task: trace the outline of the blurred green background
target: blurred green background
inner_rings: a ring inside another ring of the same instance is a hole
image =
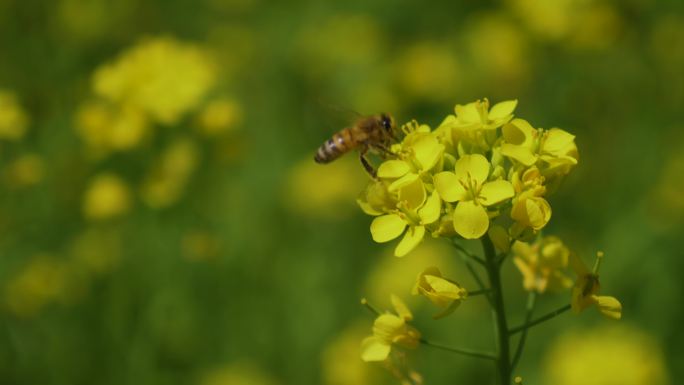
[[[372,318],[357,302],[364,295],[383,308],[391,291],[405,298],[417,313],[416,325],[431,339],[453,345],[487,349],[493,345],[486,303],[473,298],[453,316],[435,323],[430,318],[433,309],[408,294],[416,274],[433,263],[472,288],[464,268],[444,241],[430,240],[403,260],[391,256],[392,246],[372,243],[368,228],[370,220],[354,203],[367,178],[354,155],[322,168],[311,160],[318,145],[347,122],[344,109],[363,113],[392,112],[400,123],[415,118],[434,127],[458,104],[487,96],[493,102],[519,98],[516,114],[541,127],[559,126],[577,135],[581,163],[551,201],[554,215],[545,233],[558,235],[589,262],[599,248],[607,253],[602,269],[603,291],[623,301],[623,321],[611,322],[588,310],[579,317],[567,314],[531,331],[519,372],[528,384],[671,384],[684,375],[683,285],[684,181],[684,5],[680,0],[543,0],[400,2],[386,0],[337,2],[240,0],[166,1],[162,0],[0,0],[0,384],[42,384],[355,385],[393,383],[384,369],[360,362],[359,342],[370,333]],[[410,358],[428,384],[490,384],[491,364],[422,348]],[[507,262],[504,281],[513,324],[521,323],[525,296],[518,272]],[[568,297],[548,295],[539,308],[549,310],[568,302]]]

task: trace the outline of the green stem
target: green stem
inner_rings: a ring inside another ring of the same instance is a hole
[[[509,336],[502,289],[499,265],[494,247],[489,237],[485,235],[481,239],[482,244],[485,255],[486,268],[492,291],[491,300],[497,344],[497,364],[499,375],[499,380],[501,385],[510,385],[511,381],[511,367],[509,341]]]
[[[465,252],[463,248],[459,246],[456,242],[452,241],[452,245],[453,244],[457,250],[461,251],[461,253],[458,253],[464,263],[469,271],[471,275],[477,284],[480,290],[486,290],[484,283],[474,266],[473,266],[469,257],[469,253]],[[486,297],[491,306],[491,299],[489,293]]]
[[[459,244],[453,241],[452,242],[453,246],[462,253],[469,258],[477,262],[483,266],[485,265],[485,261],[469,252]]]
[[[555,317],[571,309],[571,305],[569,304],[536,319],[532,321],[526,323],[520,326],[513,328],[507,333],[511,336],[517,333],[528,329],[539,324]]]
[[[473,357],[494,360],[496,360],[496,356],[492,353],[479,351],[468,349],[451,347],[439,344],[425,340],[424,338],[419,341],[424,345],[443,350]]]
[[[511,365],[511,370],[513,371],[517,365],[522,355],[527,336],[528,329],[523,330],[523,331],[517,346]],[[537,294],[536,291],[531,291],[528,296],[526,307],[526,314],[524,324],[528,324],[532,317],[536,301]]]
[[[491,289],[481,289],[483,290],[468,291],[468,297],[471,297],[484,294],[487,294],[491,292]]]

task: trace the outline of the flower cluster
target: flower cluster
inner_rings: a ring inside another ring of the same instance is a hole
[[[381,163],[377,171],[377,179],[372,181],[357,200],[364,213],[375,216],[371,226],[371,235],[376,242],[387,242],[404,235],[395,249],[395,256],[404,256],[417,246],[428,233],[437,238],[459,236],[466,239],[478,239],[489,232],[497,247],[506,251],[512,240],[529,238],[540,231],[550,220],[551,208],[546,198],[578,162],[578,154],[573,135],[559,128],[544,129],[533,127],[528,121],[513,116],[517,101],[505,101],[490,107],[488,100],[484,99],[464,105],[456,105],[455,114],[447,116],[435,130],[413,121],[402,126],[403,140],[390,148],[393,156]]]

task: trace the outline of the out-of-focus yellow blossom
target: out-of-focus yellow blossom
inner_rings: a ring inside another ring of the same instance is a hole
[[[180,138],[171,143],[163,152],[144,181],[141,188],[141,193],[143,201],[149,206],[153,208],[163,208],[174,204],[181,198],[188,180],[196,168],[199,161],[199,151],[196,144],[192,140],[184,138]]]
[[[198,384],[201,385],[275,385],[279,383],[266,371],[260,368],[254,363],[246,361],[239,361],[225,366],[212,369],[205,372],[199,379]]]
[[[128,185],[117,175],[110,173],[103,173],[93,178],[86,190],[83,203],[83,212],[86,218],[93,220],[100,220],[112,218],[126,213],[130,209],[131,203],[130,191]]]
[[[469,76],[479,76],[478,83],[495,85],[505,82],[506,86],[501,92],[509,95],[517,90],[529,80],[531,63],[535,61],[529,60],[530,52],[528,38],[522,30],[519,23],[503,13],[494,11],[483,13],[470,19],[464,32],[464,39],[472,60],[471,66],[478,70],[468,72]],[[497,87],[490,87],[495,91]]]
[[[150,130],[149,122],[141,110],[130,105],[118,106],[102,101],[89,101],[80,106],[76,116],[76,131],[94,155],[104,155],[111,151],[124,151],[135,147],[141,143]]]
[[[558,237],[551,236],[547,236],[531,244],[525,242],[517,241],[512,246],[513,261],[523,276],[523,287],[528,291],[535,291],[539,293],[543,293],[547,290],[561,290],[570,288],[573,284],[572,280],[562,271],[567,268],[570,255],[570,251]]]
[[[116,231],[105,228],[93,227],[85,230],[74,239],[70,247],[70,256],[74,262],[86,270],[95,274],[103,274],[111,271],[117,266],[122,254],[122,242],[120,234]]]
[[[324,167],[317,165],[308,157],[294,165],[292,169],[289,171],[284,194],[286,206],[293,211],[306,216],[336,219],[351,214],[350,210],[343,209],[357,196],[359,190],[366,182],[368,178],[358,167],[358,159],[353,157],[344,157]],[[316,188],[310,188],[315,184]]]
[[[214,83],[215,75],[214,63],[207,52],[197,45],[180,42],[170,37],[157,37],[143,40],[123,53],[115,60],[98,68],[93,77],[93,87],[96,94],[110,101],[124,105],[131,105],[144,111],[156,121],[163,124],[175,124],[187,112],[197,107]]]
[[[544,179],[536,167],[527,168],[521,176],[519,171],[514,171],[511,176],[512,184],[516,193],[511,210],[511,218],[516,221],[520,229],[513,228],[513,232],[516,236],[526,228],[530,228],[536,231],[542,229],[550,220],[552,211],[550,206],[544,197],[547,191],[546,186],[543,185]]]
[[[214,137],[225,133],[234,129],[242,122],[243,116],[243,111],[242,106],[237,100],[229,98],[222,98],[213,100],[206,104],[197,117],[198,123],[198,128],[199,132],[208,137]]]
[[[44,171],[44,163],[41,157],[36,154],[24,154],[7,165],[4,170],[4,176],[9,186],[18,188],[30,186],[37,184],[43,179]]]
[[[219,238],[207,231],[196,230],[186,233],[181,240],[181,245],[184,257],[189,260],[194,261],[206,261],[214,259],[221,253],[221,243]]]
[[[614,326],[568,332],[557,339],[550,348],[543,365],[544,383],[558,385],[670,385],[666,367],[666,361],[661,347],[651,336],[639,330],[630,327]]]
[[[571,303],[573,312],[578,314],[588,307],[595,305],[604,316],[613,319],[620,319],[622,314],[622,305],[615,297],[607,296],[599,296],[598,293],[600,289],[599,277],[598,272],[603,255],[603,252],[598,252],[594,268],[590,271],[579,257],[572,254],[570,260],[570,264],[577,276],[577,278],[572,293],[572,299]]]
[[[19,103],[15,94],[10,91],[0,89],[0,139],[5,139],[15,141],[22,139],[26,133],[29,123],[29,117]]]
[[[457,233],[467,239],[477,239],[486,233],[489,227],[489,217],[486,207],[498,204],[514,196],[513,186],[506,180],[487,181],[490,173],[490,163],[483,155],[475,154],[471,155],[465,155],[456,162],[454,173],[448,171],[439,173],[435,177],[435,187],[441,198],[447,202],[458,202],[453,212],[454,227]]]
[[[65,290],[67,286],[68,274],[67,266],[52,257],[40,255],[35,257],[16,275],[7,282],[4,295],[6,304],[11,312],[19,316],[32,316],[49,303],[63,299],[65,295]]]
[[[440,270],[436,267],[432,266],[427,268],[419,275],[412,291],[413,295],[422,295],[429,299],[434,304],[443,310],[434,316],[435,319],[441,318],[450,314],[459,306],[461,302],[467,298],[468,293],[466,289],[462,287],[457,283],[443,277]]]
[[[412,314],[406,305],[396,296],[392,294],[391,299],[396,315],[388,312],[378,315],[374,322],[373,329],[373,335],[364,339],[362,343],[361,359],[367,362],[384,361],[389,357],[393,345],[409,349],[414,349],[419,345],[421,334],[406,322],[413,320]]]
[[[421,42],[413,45],[404,50],[402,55],[398,62],[397,79],[402,87],[410,94],[422,98],[427,98],[435,100],[440,100],[451,96],[458,87],[459,75],[459,64],[456,59],[451,53],[448,47],[425,42]]]
[[[338,336],[333,339],[325,348],[322,353],[322,381],[324,385],[370,385],[377,384],[379,380],[375,374],[374,368],[364,363],[359,357],[360,352],[359,341],[366,335],[366,326],[360,324],[356,324],[347,328]]]

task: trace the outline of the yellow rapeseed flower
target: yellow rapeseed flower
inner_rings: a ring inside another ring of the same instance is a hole
[[[144,202],[149,206],[153,208],[164,208],[175,204],[183,195],[187,183],[192,174],[195,170],[199,161],[199,151],[196,144],[191,140],[187,138],[178,138],[168,145],[153,165],[150,171],[143,182],[141,188],[141,195]]]
[[[415,295],[421,294],[427,298],[434,304],[443,310],[434,316],[435,319],[441,318],[452,313],[468,295],[467,290],[455,282],[443,277],[440,270],[436,267],[432,266],[425,269],[418,277],[412,292]]]
[[[598,251],[594,268],[590,271],[579,257],[573,254],[570,259],[570,263],[577,276],[577,278],[572,293],[572,299],[571,303],[573,312],[579,313],[588,307],[595,305],[604,316],[613,319],[620,319],[622,315],[622,305],[615,297],[607,296],[599,296],[598,293],[600,289],[599,277],[598,272],[603,253]]]
[[[514,196],[514,191],[510,182],[503,180],[487,181],[490,173],[490,163],[483,155],[474,154],[461,157],[456,163],[454,172],[441,172],[435,176],[435,187],[442,199],[447,202],[458,202],[453,211],[454,228],[458,234],[467,239],[477,239],[486,233],[489,227],[489,217],[486,207],[500,203]]]
[[[130,209],[131,203],[131,199],[129,189],[127,185],[121,178],[114,174],[110,173],[104,173],[95,177],[90,183],[85,193],[83,205],[83,211],[86,218],[93,220],[100,220],[112,218],[126,213]]]
[[[99,100],[87,102],[80,106],[76,114],[75,123],[77,133],[85,143],[91,153],[98,156],[105,155],[112,151],[122,151],[129,150],[139,145],[150,131],[150,124],[141,109],[128,105],[120,106]]]
[[[396,315],[388,312],[378,315],[374,322],[373,329],[373,335],[364,339],[362,343],[361,359],[367,362],[384,361],[389,357],[393,345],[409,349],[414,349],[419,345],[421,334],[414,328],[407,323],[413,319],[412,313],[401,300],[396,296],[392,294],[391,299]]]
[[[235,129],[242,121],[243,117],[243,111],[242,106],[237,100],[230,98],[220,98],[207,103],[197,117],[198,125],[198,131],[208,137],[214,137]]]
[[[96,95],[121,105],[131,105],[149,114],[152,119],[163,124],[175,124],[187,112],[197,107],[214,83],[215,73],[213,61],[205,50],[194,44],[180,42],[170,37],[157,37],[143,40],[120,55],[117,59],[98,68],[93,77],[93,87]]]
[[[522,175],[517,171],[512,173],[511,179],[516,195],[512,201],[512,206],[510,216],[514,220],[523,228],[518,231],[513,232],[518,233],[526,228],[530,228],[536,231],[542,229],[550,220],[552,212],[551,207],[544,197],[547,191],[546,186],[543,185],[544,179],[536,167],[532,167],[525,170]]]
[[[571,252],[558,237],[551,236],[547,236],[531,244],[524,242],[516,241],[511,248],[513,255],[513,262],[520,271],[523,276],[523,287],[527,290],[542,293],[548,290],[558,290],[567,289],[572,286],[572,280],[562,271],[567,268]]]

